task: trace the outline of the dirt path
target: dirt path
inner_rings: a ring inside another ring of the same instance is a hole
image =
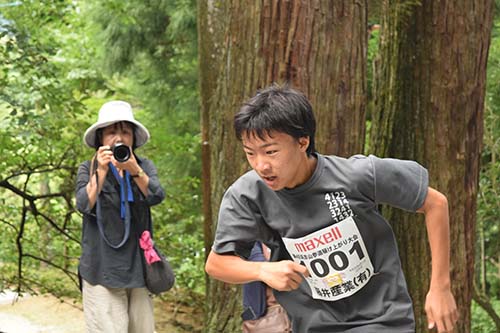
[[[50,295],[28,296],[23,297],[13,302],[16,296],[13,292],[0,293],[0,333],[85,333],[82,307],[80,303],[73,304],[69,302],[62,302],[58,299]],[[192,307],[181,305],[171,299],[163,302],[160,298],[155,298],[154,302],[156,329],[156,333],[190,333],[201,332],[201,328],[203,317],[202,307],[198,306]]]
[[[12,302],[15,297],[14,293],[7,293],[0,296],[0,332],[9,333],[16,333],[20,332],[27,333],[84,333],[83,320],[83,313],[80,307],[61,302],[56,298],[51,296],[45,295],[31,297],[27,296],[21,298],[16,302]]]

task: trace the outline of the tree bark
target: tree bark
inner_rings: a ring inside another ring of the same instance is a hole
[[[228,0],[224,1],[200,1],[198,7],[201,112],[202,116],[203,164],[203,181],[206,251],[210,250],[216,225],[218,208],[225,189],[243,173],[249,169],[239,143],[234,137],[232,123],[233,116],[243,101],[255,94],[257,90],[276,82],[281,84],[287,82],[307,95],[314,108],[318,126],[316,141],[318,151],[329,154],[346,155],[362,152],[364,143],[366,42],[366,2],[289,0],[263,1]],[[234,332],[240,330],[241,296],[237,287],[207,279],[207,309],[206,332]]]
[[[381,67],[379,71],[371,135],[371,146],[376,155],[416,160],[429,169],[431,186],[442,192],[448,197],[450,209],[451,247],[451,280],[460,315],[457,332],[470,332],[470,310],[474,265],[474,236],[476,201],[479,173],[479,162],[483,130],[483,110],[485,91],[486,67],[492,21],[492,0],[420,1],[386,0],[384,4],[381,40]],[[391,221],[399,243],[401,260],[414,304],[418,332],[427,332],[424,308],[425,297],[429,286],[431,261],[423,218],[392,209],[384,209],[384,213]]]

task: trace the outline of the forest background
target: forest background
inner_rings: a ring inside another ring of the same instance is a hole
[[[206,305],[204,264],[205,252],[201,186],[202,175],[198,59],[197,2],[188,0],[165,1],[80,1],[50,0],[46,1],[0,1],[0,178],[0,290],[9,288],[36,293],[50,293],[67,300],[80,301],[76,273],[80,247],[81,215],[75,211],[74,192],[76,171],[80,162],[91,158],[93,151],[83,145],[82,136],[86,128],[95,121],[100,105],[113,98],[130,101],[136,110],[136,116],[151,132],[152,140],[137,152],[154,160],[167,193],[166,201],[152,210],[157,245],[166,252],[176,271],[177,284],[173,291],[160,297],[170,311],[181,305],[202,310]],[[484,132],[477,211],[475,277],[477,293],[471,309],[472,332],[495,332],[498,328],[498,315],[500,311],[500,197],[498,187],[500,179],[500,9],[500,2],[496,0],[488,63],[484,118]],[[379,31],[374,31],[368,39],[367,85],[369,98],[373,83],[372,62],[376,59],[379,48]],[[188,323],[173,319],[180,331],[195,332],[202,326],[203,316]],[[374,1],[368,12],[368,22],[380,23],[379,1]],[[482,308],[491,305],[489,314]]]

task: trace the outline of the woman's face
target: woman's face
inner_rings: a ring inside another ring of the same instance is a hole
[[[112,147],[116,143],[120,142],[130,147],[133,147],[134,134],[133,125],[127,122],[120,122],[112,124],[106,127],[102,130],[102,146],[108,146]]]

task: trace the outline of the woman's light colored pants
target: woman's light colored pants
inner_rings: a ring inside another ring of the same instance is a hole
[[[146,288],[134,288],[130,289],[118,288],[107,288],[100,285],[92,285],[84,280],[83,283],[83,305],[86,330],[90,333],[154,333],[154,323],[153,306],[152,301]]]

